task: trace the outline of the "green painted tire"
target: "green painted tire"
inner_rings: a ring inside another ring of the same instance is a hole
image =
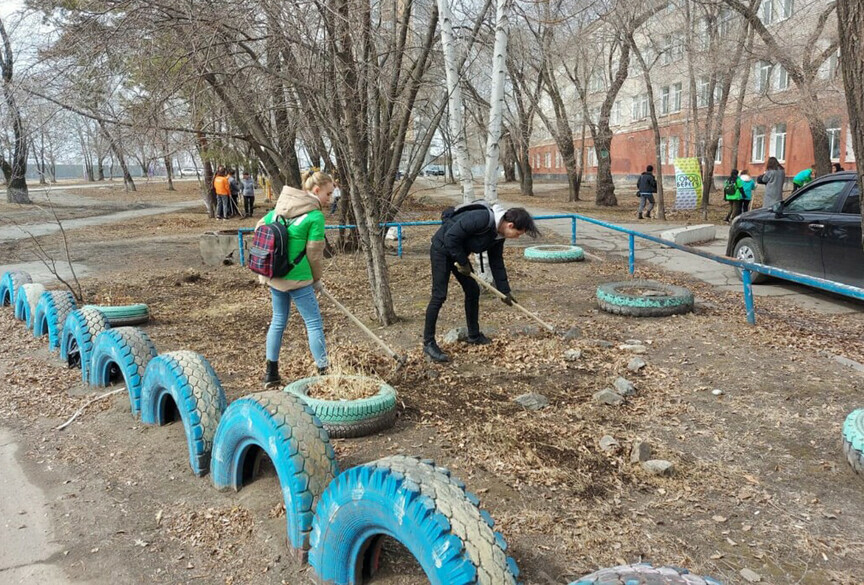
[[[597,286],[596,297],[601,309],[614,314],[639,317],[659,317],[687,313],[693,311],[694,299],[692,293],[685,288],[647,280],[633,280],[629,281],[608,283]]]
[[[148,305],[140,304],[134,304],[119,306],[95,305],[85,305],[85,308],[89,307],[97,309],[105,315],[111,327],[117,327],[139,325],[147,323],[150,317]]]
[[[858,409],[849,414],[845,421],[843,428],[843,450],[846,455],[847,459],[855,472],[864,476],[864,409]]]
[[[584,260],[584,253],[583,249],[577,246],[555,245],[539,245],[525,248],[524,253],[524,257],[528,260],[534,262],[557,263],[580,261]]]
[[[379,382],[379,392],[371,397],[355,400],[325,400],[308,397],[308,390],[311,385],[322,379],[336,376],[316,376],[298,380],[286,386],[283,390],[298,396],[312,409],[332,438],[351,438],[365,436],[394,426],[396,411],[396,390],[385,382]],[[344,378],[363,379],[363,376],[346,376]]]

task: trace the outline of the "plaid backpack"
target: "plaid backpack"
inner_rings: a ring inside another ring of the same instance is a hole
[[[249,254],[248,266],[254,273],[270,278],[280,278],[287,275],[302,261],[306,254],[305,246],[293,260],[289,260],[289,234],[288,229],[293,221],[289,222],[282,216],[276,216],[273,222],[256,228]]]

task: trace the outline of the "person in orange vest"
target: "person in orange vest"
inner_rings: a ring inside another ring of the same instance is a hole
[[[217,220],[224,220],[228,218],[230,211],[230,199],[231,193],[230,186],[226,171],[224,167],[220,167],[217,171],[213,181],[213,185],[217,196],[216,217]]]

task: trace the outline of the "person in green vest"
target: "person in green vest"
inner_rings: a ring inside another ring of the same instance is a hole
[[[795,193],[796,191],[816,178],[815,171],[812,169],[815,164],[799,172],[794,176],[792,181],[793,185],[792,193]]]
[[[281,386],[281,380],[278,369],[278,363],[282,342],[292,302],[305,323],[309,346],[319,374],[324,374],[329,366],[322,319],[315,292],[320,288],[324,268],[323,255],[325,244],[325,219],[323,210],[328,208],[334,187],[334,180],[328,174],[316,171],[304,174],[302,190],[284,186],[274,209],[259,221],[256,227],[273,222],[279,216],[290,221],[288,250],[290,258],[295,258],[305,248],[305,255],[288,274],[280,278],[268,278],[259,275],[259,281],[269,286],[272,303],[272,318],[266,337],[266,367],[263,381],[265,389]]]
[[[724,221],[728,223],[736,217],[741,214],[743,193],[737,169],[732,169],[729,177],[724,184],[724,199],[730,203],[729,211]]]

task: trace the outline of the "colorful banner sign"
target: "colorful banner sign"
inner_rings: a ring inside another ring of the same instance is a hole
[[[702,192],[702,188],[701,169],[697,158],[676,158],[674,161],[676,185],[676,196],[674,209],[695,209],[701,204]]]

